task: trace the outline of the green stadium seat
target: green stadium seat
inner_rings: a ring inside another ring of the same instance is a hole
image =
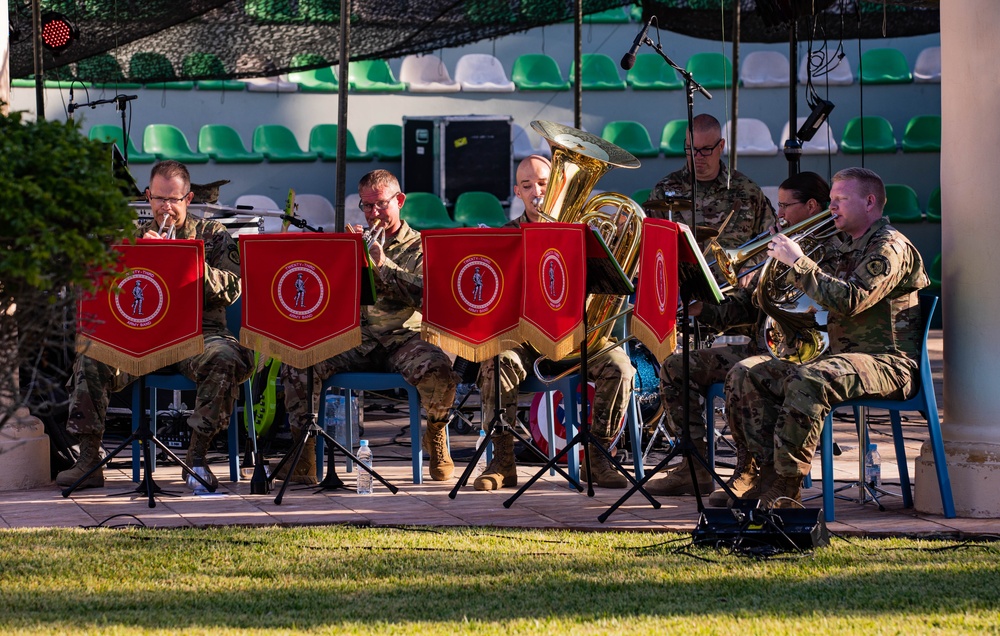
[[[288,81],[298,84],[300,92],[315,93],[334,93],[339,91],[339,80],[337,68],[333,66],[323,66],[323,67],[300,71],[289,71],[288,76]],[[326,60],[321,55],[301,54],[292,57],[291,67],[312,66],[318,64],[326,64]]]
[[[263,154],[268,161],[273,163],[296,162],[314,162],[318,156],[315,152],[302,150],[293,132],[285,126],[276,124],[258,125],[254,131],[252,141],[252,150]]]
[[[897,84],[910,83],[914,80],[906,59],[902,52],[893,48],[878,48],[866,51],[862,54],[859,69],[859,79],[862,84]]]
[[[121,126],[117,125],[103,124],[91,126],[88,135],[89,138],[107,143],[116,143],[121,151],[125,151],[126,147],[123,141],[123,134]],[[127,158],[129,163],[150,164],[156,162],[156,156],[153,154],[140,152],[134,145],[130,136],[127,146]]]
[[[228,125],[220,124],[208,124],[201,127],[198,139],[198,151],[207,154],[217,163],[261,163],[264,159],[263,153],[247,151],[245,146],[237,131]]]
[[[647,21],[643,19],[643,17],[641,2],[637,1],[631,5],[629,11],[631,22],[644,23]]]
[[[633,192],[630,198],[639,203],[640,205],[648,201],[651,194],[652,190],[651,188],[643,188],[645,189],[640,189]]]
[[[624,24],[630,22],[630,13],[626,11],[623,7],[612,7],[612,8],[583,16],[583,23],[602,24]]]
[[[905,129],[902,141],[903,152],[941,152],[941,117],[937,115],[920,115],[912,118],[908,123]]]
[[[692,55],[686,66],[686,70],[693,75],[694,79],[706,89],[732,88],[732,74],[733,70],[732,63],[728,57],[720,53],[705,52]]]
[[[406,90],[406,85],[395,78],[387,61],[379,59],[380,60],[370,60],[352,61],[349,65],[349,75],[350,89],[359,92],[401,92]]]
[[[910,186],[902,184],[885,184],[887,200],[883,213],[893,223],[913,223],[922,221],[923,215],[916,192]]]
[[[511,79],[518,90],[527,91],[568,91],[571,87],[570,81],[564,79],[558,66],[554,59],[544,54],[524,54],[515,59],[511,73]]]
[[[366,144],[366,151],[379,161],[399,161],[402,157],[402,141],[403,137],[402,126],[397,124],[377,124],[368,129]]]
[[[683,88],[683,82],[675,70],[671,67],[657,54],[641,54],[636,56],[636,61],[632,69],[627,72],[626,83],[634,90],[677,90]]]
[[[660,152],[667,157],[686,157],[685,145],[687,128],[687,119],[677,119],[668,122],[664,127],[661,135],[660,148]]]
[[[502,227],[508,220],[507,215],[499,199],[493,193],[478,191],[467,191],[459,195],[455,202],[454,215],[454,220],[466,227],[477,227],[481,224],[494,228]]]
[[[842,153],[846,154],[877,153],[895,153],[897,149],[897,144],[890,122],[881,116],[866,116],[862,117],[855,117],[849,120],[845,127],[840,147]]]
[[[625,90],[627,84],[622,80],[618,70],[618,66],[608,55],[600,53],[589,53],[581,55],[581,83],[583,90],[599,90],[606,91]],[[575,77],[575,62],[571,67],[569,76],[571,83]]]
[[[942,254],[938,253],[932,260],[930,265],[927,271],[930,282],[929,290],[941,290],[942,266]]]
[[[407,193],[401,212],[401,216],[410,226],[419,231],[429,229],[450,229],[462,227],[461,223],[457,222],[450,217],[444,204],[436,194],[421,192]]]
[[[183,77],[204,77],[208,79],[197,79],[194,86],[200,90],[244,91],[246,84],[238,80],[232,79],[217,79],[229,74],[222,61],[216,54],[205,52],[193,52],[187,54],[182,61],[181,69]]]
[[[624,149],[637,157],[657,157],[660,150],[652,144],[649,134],[642,123],[634,121],[612,121],[605,125],[601,136],[606,140]]]
[[[309,150],[318,155],[321,161],[337,161],[337,146],[338,124],[318,124],[311,129],[309,141]],[[348,129],[346,137],[346,161],[370,161],[374,158],[371,153],[360,150],[352,133]]]
[[[190,90],[194,88],[194,82],[189,80],[183,81],[177,81],[173,66],[164,54],[154,52],[137,52],[131,56],[129,74],[131,79],[139,82],[151,89]]]
[[[200,164],[207,163],[210,159],[208,154],[192,151],[184,133],[178,127],[168,124],[149,124],[144,131],[143,145],[145,150],[156,155],[158,160],[170,159],[189,164]]]
[[[82,81],[91,83],[96,87],[113,87],[120,89],[142,88],[141,83],[127,82],[124,74],[116,58],[109,54],[105,53],[81,60],[77,64],[77,77]]]
[[[941,189],[939,185],[931,194],[926,211],[927,220],[933,222],[941,222],[941,214],[942,210],[941,201]]]

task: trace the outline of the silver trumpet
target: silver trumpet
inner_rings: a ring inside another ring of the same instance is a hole
[[[172,218],[168,215],[165,215],[163,221],[158,230],[160,237],[164,239],[174,239],[176,236],[176,224],[172,222]],[[170,223],[169,227],[166,226],[169,221]]]
[[[370,227],[362,232],[362,237],[369,250],[372,243],[377,243],[380,247],[384,245],[385,237],[385,230],[379,219],[376,219],[372,227]]]

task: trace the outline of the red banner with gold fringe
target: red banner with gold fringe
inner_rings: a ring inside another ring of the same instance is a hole
[[[586,233],[591,231],[587,225],[576,223],[531,223],[522,225],[524,269],[524,285],[520,328],[522,337],[540,352],[554,360],[562,359],[577,349],[585,334],[583,315],[586,292]]]
[[[243,291],[241,344],[265,355],[271,355],[297,368],[305,368],[361,344],[360,311],[362,279],[367,256],[361,235],[348,233],[286,234],[243,235],[239,237]]]
[[[164,240],[138,239],[133,243],[118,245],[113,248],[121,254],[116,273],[105,278],[98,291],[83,298],[79,303],[77,349],[91,358],[109,364],[133,375],[144,375],[204,351],[202,332],[204,245],[201,240]]]
[[[520,343],[519,328],[523,274],[521,252],[521,232],[517,229],[466,228],[451,230],[429,230],[422,232],[424,284],[422,338],[470,361],[477,362],[487,359]]]
[[[651,351],[659,362],[674,352],[677,340],[676,325],[678,294],[678,251],[679,229],[676,223],[667,220],[646,218],[643,222],[640,250],[639,273],[635,304],[630,326],[632,334]]]

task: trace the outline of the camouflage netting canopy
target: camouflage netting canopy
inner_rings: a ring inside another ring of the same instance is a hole
[[[40,0],[42,12],[53,11],[63,14],[78,27],[79,39],[60,55],[43,54],[46,79],[78,79],[102,83],[241,78],[271,76],[294,69],[316,68],[338,63],[340,51],[340,0]],[[385,59],[467,44],[572,19],[575,9],[574,0],[352,0],[350,16],[350,60]],[[657,16],[660,27],[698,37],[717,39],[723,37],[720,14],[731,15],[734,1],[741,3],[743,41],[776,42],[787,40],[787,28],[777,24],[798,6],[826,7],[816,22],[802,18],[802,29],[825,29],[825,37],[840,38],[913,35],[938,31],[937,2],[904,0],[642,0],[642,17]],[[33,72],[31,41],[31,0],[10,0],[11,42],[11,77],[26,78]],[[584,15],[632,5],[630,0],[583,0]]]

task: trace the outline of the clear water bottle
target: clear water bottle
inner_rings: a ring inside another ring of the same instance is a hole
[[[370,495],[373,493],[373,479],[370,473],[358,467],[357,484],[357,494]],[[368,440],[360,440],[360,445],[357,454],[358,461],[363,463],[370,468],[372,465],[372,455]]]
[[[481,475],[487,467],[486,454],[485,450],[479,457],[475,471],[476,476]],[[480,429],[478,438],[476,444],[477,451],[487,443],[486,431],[481,429]]]
[[[881,459],[876,444],[870,442],[865,458],[865,483],[869,486],[875,488],[881,487]]]

